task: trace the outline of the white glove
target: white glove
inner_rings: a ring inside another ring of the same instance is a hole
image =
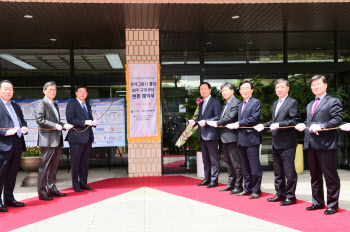
[[[213,127],[217,128],[218,126],[216,121],[213,121],[212,124]]]
[[[98,123],[97,120],[93,120],[95,121],[92,121],[92,126],[97,126]]]
[[[201,121],[198,122],[198,123],[201,127],[205,126],[206,122],[203,120]]]
[[[226,127],[230,129],[237,129],[239,127],[239,123],[237,122],[229,124],[226,125]]]
[[[347,123],[340,126],[340,128],[341,130],[346,131],[350,131],[350,123]]]
[[[63,130],[62,129],[62,126],[58,124],[56,124],[56,128],[55,129],[59,131]]]
[[[258,132],[262,132],[260,131],[264,130],[264,128],[263,124],[259,124],[255,126],[254,125],[254,129],[258,131]]]
[[[28,128],[26,127],[22,127],[21,130],[22,134],[27,134],[28,130]]]
[[[274,123],[270,125],[270,130],[275,130],[279,128],[279,123]]]
[[[67,130],[69,130],[74,127],[73,125],[69,124],[64,124],[64,126],[63,127]]]
[[[295,128],[297,130],[301,132],[304,130],[305,130],[306,127],[304,123],[300,123],[296,125]]]
[[[92,126],[92,120],[86,120],[85,123],[85,125]]]
[[[6,136],[11,136],[17,133],[17,130],[20,128],[15,128],[7,130],[7,131],[5,135]]]
[[[193,120],[189,120],[189,122],[188,120],[189,124],[191,124],[193,126],[197,123]]]
[[[315,124],[311,125],[309,129],[310,131],[316,133],[314,132],[318,131],[322,130],[320,125],[318,124]]]

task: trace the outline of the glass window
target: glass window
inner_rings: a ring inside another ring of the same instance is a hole
[[[296,63],[296,62],[300,63],[321,62],[334,62],[334,36],[332,32],[301,32],[299,33],[288,33],[288,62],[291,63]]]
[[[208,33],[205,37],[205,43],[204,64],[229,64],[252,63],[283,63],[283,37],[282,33]]]
[[[339,32],[338,35],[338,62],[350,62],[350,39],[349,41],[350,36],[350,32]]]

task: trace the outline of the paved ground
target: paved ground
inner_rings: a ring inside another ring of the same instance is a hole
[[[15,231],[111,231],[294,231],[288,228],[228,210],[156,190],[144,187],[94,204],[29,225],[21,228]],[[108,169],[90,169],[89,174],[89,182],[92,182],[108,178],[112,178],[127,177],[126,171],[121,168],[116,169],[112,169],[109,173]],[[342,185],[340,199],[340,208],[350,210],[350,171],[339,170]],[[310,177],[307,170],[301,175],[299,175],[297,190],[297,198],[306,201],[311,201],[311,196]],[[20,183],[26,174],[22,172],[17,176],[18,183],[15,190],[15,197],[19,200],[37,196],[36,188],[30,187],[20,187]],[[263,172],[262,192],[274,193],[273,178],[273,172]],[[71,180],[69,175],[65,169],[58,172],[58,189],[71,188]],[[219,182],[226,183],[227,179],[227,173],[221,173]],[[184,176],[196,178],[196,174],[185,174]],[[215,215],[215,218],[208,218],[208,215]]]

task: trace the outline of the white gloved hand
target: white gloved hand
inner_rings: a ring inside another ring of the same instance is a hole
[[[340,126],[340,128],[341,130],[346,131],[350,131],[350,123],[347,123]]]
[[[301,132],[304,130],[305,130],[306,127],[304,123],[300,123],[296,125],[295,128],[297,130]]]
[[[218,126],[216,121],[213,121],[212,124],[213,127],[217,128]]]
[[[202,127],[206,125],[206,122],[203,120],[199,121],[198,124]]]
[[[69,130],[74,127],[74,125],[68,124],[64,124],[64,126],[63,127],[67,130]]]
[[[85,125],[92,126],[92,120],[86,120],[85,123]]]
[[[279,123],[274,123],[270,125],[270,130],[275,130],[279,128]]]
[[[237,129],[239,127],[239,123],[237,122],[229,124],[226,125],[226,127],[230,129]]]
[[[11,136],[17,133],[17,130],[20,128],[15,128],[7,130],[7,131],[5,135],[6,136]]]
[[[27,134],[28,130],[28,128],[26,127],[22,127],[21,130],[22,134]]]
[[[310,126],[309,130],[312,132],[316,133],[318,131],[322,130],[320,125],[318,124],[314,124]]]
[[[255,126],[254,125],[254,129],[258,131],[258,132],[262,132],[260,131],[264,130],[264,128],[263,124],[259,124]]]
[[[56,128],[55,129],[59,131],[63,130],[62,129],[62,126],[58,124],[56,124]]]
[[[92,121],[92,126],[97,126],[98,123],[97,120],[93,120],[95,121]]]
[[[193,120],[189,120],[189,122],[188,120],[189,124],[191,124],[193,126],[197,123]]]

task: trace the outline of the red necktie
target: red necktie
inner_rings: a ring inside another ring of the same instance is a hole
[[[312,110],[312,118],[314,114],[314,113],[317,108],[320,98],[316,98],[316,102]]]

